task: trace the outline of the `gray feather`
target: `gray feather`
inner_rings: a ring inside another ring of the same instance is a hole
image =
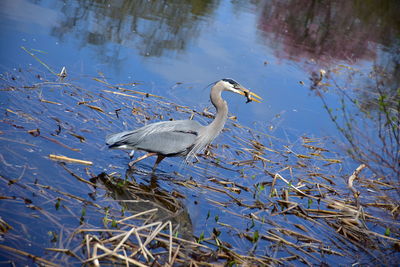
[[[179,120],[177,121],[168,121],[153,123],[132,131],[127,131],[110,135],[106,137],[106,142],[110,148],[129,149],[137,149],[151,152],[155,152],[164,155],[172,155],[177,154],[186,155],[187,153],[192,147],[199,133],[199,131],[203,126],[198,123],[198,122],[190,120]]]

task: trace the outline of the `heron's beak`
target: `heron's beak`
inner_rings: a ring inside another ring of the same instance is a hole
[[[246,97],[247,99],[247,103],[253,101],[259,103],[261,103],[262,98],[256,94],[252,92],[246,88],[242,87],[238,88],[236,93],[240,94]]]

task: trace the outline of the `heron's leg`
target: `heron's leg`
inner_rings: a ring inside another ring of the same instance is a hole
[[[128,165],[130,166],[128,167],[131,167],[138,162],[142,160],[152,156],[157,155],[157,153],[148,153],[140,157],[135,160],[131,161]]]
[[[158,165],[158,164],[166,157],[162,155],[158,155],[158,156],[152,170],[154,172],[156,169]]]

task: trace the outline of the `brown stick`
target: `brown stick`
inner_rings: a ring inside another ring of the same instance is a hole
[[[42,258],[29,253],[24,251],[19,250],[15,248],[10,247],[2,244],[0,244],[0,249],[8,250],[9,251],[15,253],[31,258],[36,261],[38,261],[50,266],[59,266],[59,265],[49,261]]]

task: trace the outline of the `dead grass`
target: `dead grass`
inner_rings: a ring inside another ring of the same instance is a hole
[[[4,147],[0,155],[2,191],[0,208],[3,212],[0,225],[7,245],[2,245],[3,255],[10,259],[17,255],[15,262],[24,262],[23,256],[46,265],[69,264],[103,266],[113,265],[154,266],[212,266],[227,265],[254,266],[277,265],[316,265],[340,263],[389,265],[395,262],[400,249],[399,204],[381,193],[396,189],[371,173],[365,165],[356,166],[343,157],[332,151],[329,139],[302,136],[290,142],[269,134],[266,129],[256,126],[250,128],[242,125],[232,116],[221,138],[206,150],[193,165],[186,166],[174,159],[167,159],[165,165],[154,176],[149,173],[147,165],[138,165],[134,171],[125,171],[127,158],[122,152],[109,152],[102,146],[105,134],[121,130],[126,124],[131,128],[151,121],[193,117],[205,124],[210,120],[208,110],[197,111],[138,89],[132,91],[132,85],[114,85],[102,77],[95,78],[84,87],[64,76],[61,81],[54,75],[41,74],[38,82],[31,82],[36,72],[21,71],[19,79],[15,73],[2,74],[1,97],[13,98],[8,105],[0,108],[3,115],[0,141]],[[41,233],[35,233],[35,226],[27,223],[30,219],[45,229],[52,239],[50,243],[36,240],[49,240]],[[9,207],[17,209],[17,215],[13,217]],[[26,242],[39,248],[31,251]]]

